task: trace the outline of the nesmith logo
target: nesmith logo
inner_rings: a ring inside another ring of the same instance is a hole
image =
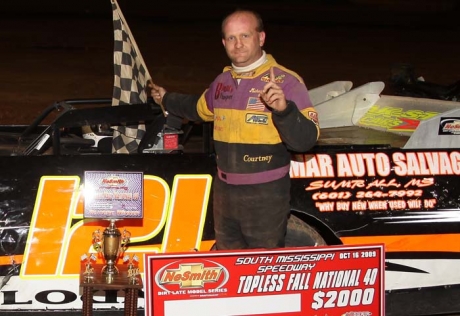
[[[440,129],[439,134],[443,135],[444,134],[452,134],[456,135],[460,134],[460,118],[441,118],[440,125]]]
[[[268,117],[267,115],[259,114],[252,114],[248,113],[247,115],[246,113],[246,123],[255,124],[259,124],[268,125]]]
[[[184,263],[174,262],[165,266],[156,273],[155,280],[158,286],[165,291],[175,290],[178,284],[180,289],[188,288],[203,288],[206,283],[214,283],[219,284],[214,288],[219,288],[225,285],[229,278],[229,272],[221,265],[212,261],[207,261],[200,263]]]
[[[125,185],[127,184],[125,179],[122,178],[117,176],[112,176],[110,177],[104,178],[100,180],[100,184],[102,185],[109,186],[116,186]]]

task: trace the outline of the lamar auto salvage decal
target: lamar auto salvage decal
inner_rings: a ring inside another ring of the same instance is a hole
[[[439,185],[436,181],[436,176],[460,176],[460,152],[435,152],[435,151],[415,152],[370,153],[338,153],[332,156],[327,154],[307,155],[296,155],[295,161],[291,161],[290,178],[314,179],[305,187],[305,191],[310,192],[316,208],[321,212],[342,211],[370,211],[427,210],[436,208],[438,201],[435,191],[439,189]]]
[[[298,248],[262,251],[220,251],[197,253],[165,254],[145,255],[145,277],[146,295],[145,300],[147,315],[161,315],[168,316],[184,314],[191,316],[202,316],[213,315],[217,309],[226,315],[250,315],[257,314],[284,315],[288,313],[292,315],[384,315],[384,284],[383,280],[384,262],[383,245],[368,245],[348,247]]]

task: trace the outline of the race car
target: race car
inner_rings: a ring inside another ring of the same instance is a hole
[[[95,231],[108,227],[107,219],[84,217],[87,172],[104,172],[110,175],[125,172],[141,172],[143,177],[143,217],[139,219],[123,219],[116,225],[129,231],[131,236],[127,253],[140,257],[139,268],[143,271],[142,255],[148,253],[211,251],[214,244],[212,209],[212,182],[216,168],[212,142],[212,125],[185,122],[180,131],[167,130],[161,108],[153,103],[110,106],[110,99],[66,100],[50,105],[30,126],[4,126],[0,128],[1,141],[0,216],[0,310],[12,315],[30,311],[59,315],[66,313],[81,314],[81,291],[78,280],[82,258],[95,253],[92,240]],[[460,112],[457,102],[380,95],[385,85],[381,82],[373,82],[354,88],[350,81],[336,81],[311,90],[311,99],[320,117],[321,136],[316,147],[305,153],[292,153],[290,174],[292,181],[292,207],[286,239],[287,247],[337,245],[356,245],[381,243],[385,245],[386,315],[416,315],[460,311],[460,305],[456,299],[460,283],[460,273],[456,267],[460,259],[459,195],[460,154],[459,150]],[[136,154],[112,154],[110,150],[110,127],[126,122],[147,124],[147,132]],[[97,313],[121,314],[123,306],[116,292],[107,291],[100,294],[94,305]],[[175,146],[166,146],[165,139],[170,134],[177,136]],[[139,300],[139,315],[143,315],[143,297],[141,293]],[[42,122],[57,113],[49,125]]]

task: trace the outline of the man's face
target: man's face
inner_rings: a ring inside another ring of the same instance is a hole
[[[228,56],[233,64],[236,66],[241,67],[247,66],[258,60],[262,55],[262,49],[265,39],[265,32],[257,32],[257,20],[253,15],[245,13],[238,13],[229,17],[226,23],[223,27],[223,31],[224,37],[222,41]]]

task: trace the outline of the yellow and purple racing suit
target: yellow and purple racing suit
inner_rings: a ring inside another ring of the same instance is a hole
[[[201,96],[193,96],[175,93],[166,93],[162,101],[169,113],[193,121],[213,121],[213,134],[217,165],[217,178],[214,184],[214,216],[217,247],[221,249],[246,248],[271,248],[284,246],[284,237],[289,209],[289,172],[291,152],[305,152],[315,144],[319,136],[317,113],[312,106],[307,89],[301,78],[294,72],[278,64],[271,55],[267,55],[267,61],[253,71],[242,75],[235,73],[231,67],[226,67]],[[284,111],[278,112],[271,109],[264,104],[260,97],[265,84],[270,81],[270,67],[274,69],[275,81],[283,90],[288,105]]]

